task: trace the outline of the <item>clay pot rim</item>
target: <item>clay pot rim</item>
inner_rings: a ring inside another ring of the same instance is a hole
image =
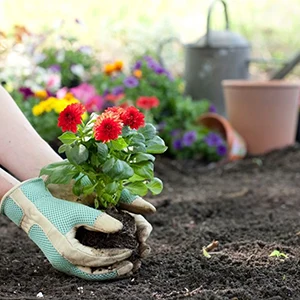
[[[296,88],[294,87],[300,88],[300,82],[292,82],[284,80],[269,80],[271,81],[263,80],[223,80],[222,82],[222,86],[228,88],[271,88],[269,87],[276,88]]]

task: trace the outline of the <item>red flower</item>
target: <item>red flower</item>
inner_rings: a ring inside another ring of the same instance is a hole
[[[123,126],[122,122],[119,117],[114,113],[109,111],[101,114],[96,120],[93,128],[94,132],[95,140],[101,141],[105,143],[110,141],[113,140],[117,139],[122,132],[122,128]]]
[[[119,106],[112,106],[114,107],[110,107],[105,110],[104,113],[110,112],[117,116],[122,122],[121,116],[125,111],[125,109]]]
[[[146,110],[150,110],[151,109],[159,106],[160,102],[158,98],[154,97],[140,96],[142,97],[139,97],[136,103],[137,106],[141,108]]]
[[[137,129],[144,126],[145,124],[145,118],[143,114],[136,108],[132,106],[130,106],[121,114],[121,118],[124,124],[124,125],[128,126],[133,129]]]
[[[105,97],[105,100],[110,101],[114,103],[115,103],[122,99],[123,97],[124,99],[124,94],[115,95],[111,94],[107,94]]]
[[[82,116],[83,114],[86,110],[84,106],[80,103],[74,103],[76,104],[71,104],[66,107],[60,114],[58,118],[58,126],[61,127],[63,132],[67,131],[71,131],[74,133],[78,132],[77,131],[77,125],[82,123]]]

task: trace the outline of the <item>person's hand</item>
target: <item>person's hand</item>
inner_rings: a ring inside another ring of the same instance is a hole
[[[126,189],[124,189],[121,194],[119,202],[119,207],[123,210],[130,213],[135,220],[137,229],[137,235],[139,243],[139,254],[141,258],[145,258],[149,255],[151,250],[149,246],[146,242],[149,237],[152,230],[152,226],[141,214],[148,214],[153,213],[157,210],[152,204],[140,197],[132,194]],[[48,187],[51,192],[53,196],[74,202],[78,202],[92,207],[94,204],[95,197],[93,194],[83,197],[79,199],[72,191],[73,182],[69,182],[71,183],[65,185],[61,184],[49,184]],[[87,177],[87,184],[89,184]]]
[[[4,214],[18,226],[22,228],[34,242],[43,252],[51,264],[58,270],[68,274],[91,280],[103,280],[115,278],[130,273],[133,268],[133,264],[125,259],[132,255],[132,250],[126,249],[95,249],[82,245],[75,237],[77,228],[83,226],[89,230],[100,231],[106,233],[113,233],[122,229],[122,223],[105,213],[82,204],[66,201],[54,197],[45,186],[44,180],[37,178],[28,180],[15,187],[5,194],[0,204],[0,213]],[[150,234],[149,230],[142,224],[137,224],[145,237]],[[138,216],[137,223],[145,223]],[[94,267],[98,270],[93,271]]]

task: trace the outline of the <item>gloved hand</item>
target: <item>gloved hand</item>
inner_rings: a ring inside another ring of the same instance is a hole
[[[15,187],[6,193],[0,203],[0,213],[5,215],[14,222],[17,226],[21,227],[43,252],[53,267],[65,273],[91,280],[104,280],[113,278],[130,273],[133,267],[132,262],[125,260],[132,255],[132,250],[126,249],[100,249],[98,250],[82,245],[75,237],[77,227],[83,226],[90,230],[99,231],[106,233],[113,233],[122,229],[122,223],[103,212],[81,204],[62,200],[54,197],[45,186],[44,181],[39,178],[28,180]],[[145,237],[151,233],[145,229],[145,225],[136,225],[144,227]],[[102,269],[92,272],[91,270],[97,266]]]
[[[121,194],[119,203],[119,207],[123,210],[125,210],[130,213],[135,220],[137,229],[137,236],[140,243],[139,250],[140,257],[143,258],[147,257],[150,253],[151,250],[149,246],[146,242],[152,230],[152,225],[140,214],[146,214],[153,213],[157,210],[154,206],[140,197],[132,194],[126,189],[124,189]],[[79,199],[73,194],[72,189],[74,182],[72,181],[68,184],[49,184],[48,187],[53,196],[74,202],[78,202],[89,206],[93,206],[95,197],[94,195],[89,195]],[[86,177],[86,184],[90,183],[89,179]]]

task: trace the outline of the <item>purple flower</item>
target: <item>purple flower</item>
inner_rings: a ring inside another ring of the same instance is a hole
[[[23,94],[24,100],[26,100],[30,97],[34,95],[33,91],[30,88],[26,87],[20,87],[19,90],[20,93]]]
[[[176,137],[177,137],[181,134],[181,130],[179,129],[175,129],[170,132],[171,136]]]
[[[142,65],[142,62],[140,61],[136,61],[136,62],[133,67],[133,70],[136,70],[141,69]]]
[[[166,126],[166,122],[162,121],[164,122],[161,122],[158,124],[156,126],[157,131],[163,131],[164,130]]]
[[[227,152],[227,147],[224,145],[218,145],[216,151],[217,149],[217,154],[220,156],[225,156]]]
[[[182,141],[179,139],[177,139],[173,141],[173,148],[176,150],[181,150],[182,148]]]
[[[173,80],[173,78],[170,73],[170,72],[165,69],[165,68],[152,58],[147,56],[146,55],[145,59],[147,63],[148,68],[154,71],[156,74],[161,75],[165,75],[170,79],[168,80]]]
[[[196,131],[190,131],[186,132],[183,136],[182,140],[182,144],[187,147],[189,147],[195,142],[197,138],[197,134]]]
[[[90,46],[84,45],[85,46],[80,46],[79,49],[80,52],[87,55],[91,55],[92,53],[92,48]]]
[[[106,95],[110,94],[110,90],[109,89],[105,89],[103,93],[103,97],[108,96]]]
[[[122,86],[117,86],[112,89],[112,94],[116,96],[117,96],[124,93],[124,87]]]
[[[220,136],[219,134],[211,132],[211,133],[208,134],[204,139],[205,143],[209,146],[211,147],[215,147],[221,145],[223,145],[223,140]]]
[[[149,61],[153,61],[153,58],[151,57],[146,55],[145,57],[144,55],[144,60],[148,62]]]
[[[59,72],[60,72],[61,68],[60,65],[56,64],[52,65],[49,67],[49,70],[52,72],[56,72],[54,73]]]
[[[165,69],[157,62],[156,61],[151,59],[152,60],[148,60],[147,63],[148,68],[152,69],[156,74],[161,75],[159,74],[163,74],[165,73]]]
[[[124,82],[123,82],[126,87],[129,88],[133,88],[138,86],[139,84],[139,82],[137,78],[133,76],[128,76],[130,77],[125,78]]]
[[[217,112],[216,107],[212,104],[211,104],[208,110],[208,111],[212,113],[216,113]]]

